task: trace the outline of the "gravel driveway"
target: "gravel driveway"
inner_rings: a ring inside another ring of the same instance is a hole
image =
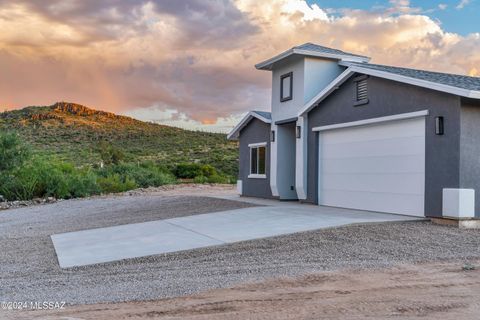
[[[152,220],[245,207],[247,203],[197,196],[176,196],[170,197],[141,195],[98,199],[65,201],[55,204],[0,212],[0,301],[64,301],[71,304],[153,299],[188,294],[214,288],[229,286],[239,283],[286,275],[291,276],[313,272],[346,268],[371,268],[395,265],[399,263],[444,260],[464,261],[480,258],[480,230],[461,230],[450,227],[433,225],[428,222],[415,222],[357,225],[237,243],[229,245],[194,250],[63,270],[58,267],[53,247],[48,235],[56,233]]]

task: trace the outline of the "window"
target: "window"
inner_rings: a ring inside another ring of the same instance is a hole
[[[280,87],[280,98],[281,102],[284,102],[292,99],[293,83],[293,73],[291,72],[281,76]]]
[[[366,104],[369,102],[368,97],[368,83],[367,76],[362,76],[355,79],[355,84],[356,88],[355,93],[355,101],[354,105],[361,105]]]
[[[249,178],[266,178],[266,143],[262,143],[256,144],[249,145],[250,149],[250,171]]]

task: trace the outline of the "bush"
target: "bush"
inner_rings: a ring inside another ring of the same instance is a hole
[[[100,189],[96,180],[96,176],[92,170],[88,168],[75,168],[72,164],[58,161],[53,159],[33,158],[30,162],[7,173],[2,175],[0,185],[0,192],[7,200],[27,200],[36,197],[45,197],[52,196],[56,198],[64,198],[83,197],[99,193]]]
[[[30,152],[28,148],[22,142],[19,138],[17,134],[10,132],[4,132],[0,131],[0,171],[10,170],[14,168],[19,167],[28,159]]]
[[[219,183],[224,184],[229,183],[229,178],[225,176],[223,176],[216,174],[217,175],[213,175],[207,178],[208,179],[208,183]]]
[[[14,173],[16,174],[8,173],[2,173],[0,176],[1,181],[0,184],[0,194],[7,200],[13,201],[14,200],[28,200],[34,198],[36,194],[35,193],[38,181],[37,182],[37,177],[30,175],[28,171],[22,170],[20,171]]]
[[[118,174],[114,174],[106,177],[98,177],[97,181],[100,188],[103,193],[110,193],[123,192],[128,190],[135,189],[137,185],[134,180],[133,180],[128,177],[122,177]]]
[[[174,174],[177,178],[186,179],[193,179],[198,176],[202,176],[202,167],[200,164],[192,163],[181,163],[183,164],[179,164],[173,169]]]
[[[108,165],[111,164],[118,164],[125,159],[125,155],[122,149],[116,147],[111,144],[105,142],[101,142],[99,146],[99,152],[102,160],[104,164]]]
[[[132,180],[136,182],[139,187],[159,186],[167,184],[172,184],[176,182],[175,178],[167,169],[157,165],[151,162],[145,162],[140,164],[122,164],[111,166],[98,171],[100,175],[105,176],[113,174],[117,174],[121,176],[127,177]]]
[[[205,184],[203,183],[208,183],[208,178],[202,175],[195,177],[193,181],[194,183]]]

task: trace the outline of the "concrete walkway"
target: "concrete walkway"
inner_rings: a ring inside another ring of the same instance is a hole
[[[251,202],[262,206],[155,221],[51,235],[59,263],[62,268],[87,265],[145,256],[199,248],[280,235],[358,223],[387,222],[396,221],[419,220],[419,218],[397,215],[317,206],[292,202],[284,202],[243,198],[228,197],[229,199]]]

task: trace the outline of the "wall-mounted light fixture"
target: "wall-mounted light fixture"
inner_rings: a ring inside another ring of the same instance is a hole
[[[435,134],[438,135],[443,135],[444,133],[444,117],[442,116],[440,116],[435,118]]]
[[[275,142],[275,132],[273,129],[271,132],[270,138],[271,142]]]
[[[296,126],[296,138],[301,138],[301,126]]]

